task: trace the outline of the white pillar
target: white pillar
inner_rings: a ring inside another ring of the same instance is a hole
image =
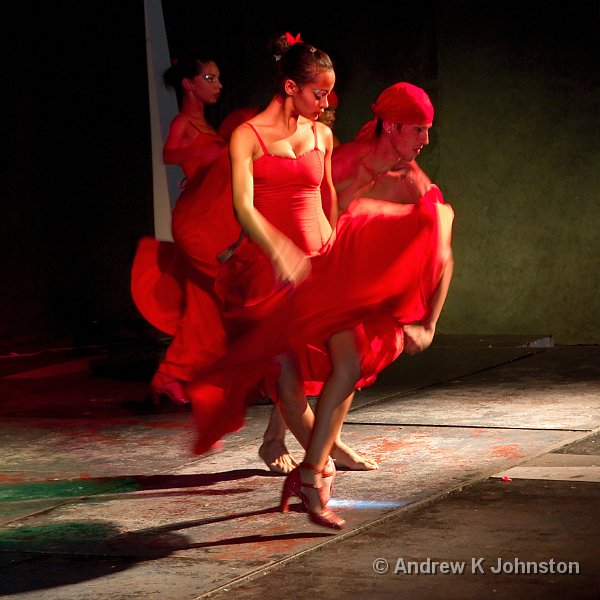
[[[162,160],[162,149],[167,136],[171,120],[177,114],[178,110],[175,94],[163,85],[162,75],[171,64],[162,9],[161,0],[144,0],[145,25],[151,136],[153,188],[154,222],[155,237],[160,240],[172,241],[171,226],[171,212],[179,193],[177,184],[184,176],[179,166],[166,167]]]

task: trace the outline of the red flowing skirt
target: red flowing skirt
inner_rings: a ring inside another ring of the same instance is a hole
[[[326,345],[332,334],[347,330],[353,330],[361,359],[361,376],[356,388],[372,384],[380,371],[396,359],[403,349],[403,325],[420,321],[427,315],[445,263],[449,256],[453,213],[451,207],[445,204],[438,189],[434,187],[413,206],[368,199],[356,199],[341,216],[332,238],[319,255],[311,258],[311,275],[296,288],[281,284],[276,278],[269,258],[251,241],[244,239],[216,274],[215,291],[222,303],[222,321],[214,326],[224,328],[229,340],[224,354],[200,374],[187,389],[192,399],[197,429],[196,453],[204,453],[226,434],[243,427],[247,404],[256,388],[264,384],[273,396],[279,371],[272,359],[282,352],[292,350],[298,359],[307,394],[318,394],[332,369]]]

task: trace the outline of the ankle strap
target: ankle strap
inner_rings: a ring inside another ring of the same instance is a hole
[[[301,462],[299,466],[302,468],[310,469],[311,470],[318,474],[323,472],[325,467],[319,468],[314,465],[310,464],[306,462]]]

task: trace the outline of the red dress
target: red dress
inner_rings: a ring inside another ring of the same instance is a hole
[[[272,358],[284,351],[292,350],[298,358],[307,394],[318,394],[331,369],[326,343],[334,333],[346,330],[354,332],[361,359],[361,376],[356,388],[372,384],[378,373],[401,353],[403,346],[402,326],[423,319],[429,311],[429,302],[437,287],[449,245],[453,213],[435,187],[413,205],[402,205],[371,199],[356,199],[341,216],[332,236],[321,204],[320,187],[324,166],[324,155],[317,147],[295,159],[270,155],[259,137],[264,154],[254,162],[254,206],[275,226],[311,257],[312,275],[296,288],[277,281],[269,258],[254,242],[244,237],[216,275],[215,291],[222,304],[221,323],[214,325],[227,333],[227,340],[221,356],[188,387],[197,424],[196,453],[203,453],[226,434],[243,426],[248,398],[257,386],[266,384],[273,395],[278,372]]]
[[[222,329],[213,325],[221,319],[219,305],[212,292],[219,264],[217,254],[237,239],[241,230],[232,210],[230,164],[228,152],[225,147],[220,155],[210,166],[198,171],[187,183],[177,201],[172,216],[172,228],[174,243],[161,241],[146,236],[140,240],[132,265],[131,282],[132,297],[140,312],[154,327],[174,337],[160,365],[160,371],[182,381],[192,381],[198,370],[217,359],[223,351],[225,339]]]

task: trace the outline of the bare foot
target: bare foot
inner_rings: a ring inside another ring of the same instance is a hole
[[[334,449],[332,455],[335,461],[337,467],[343,467],[350,470],[363,471],[375,470],[379,468],[378,462],[370,458],[362,456],[341,441],[337,441]]]
[[[259,456],[266,464],[270,471],[277,474],[286,475],[294,469],[298,464],[290,454],[283,441],[279,439],[264,441],[260,447],[258,452]]]

